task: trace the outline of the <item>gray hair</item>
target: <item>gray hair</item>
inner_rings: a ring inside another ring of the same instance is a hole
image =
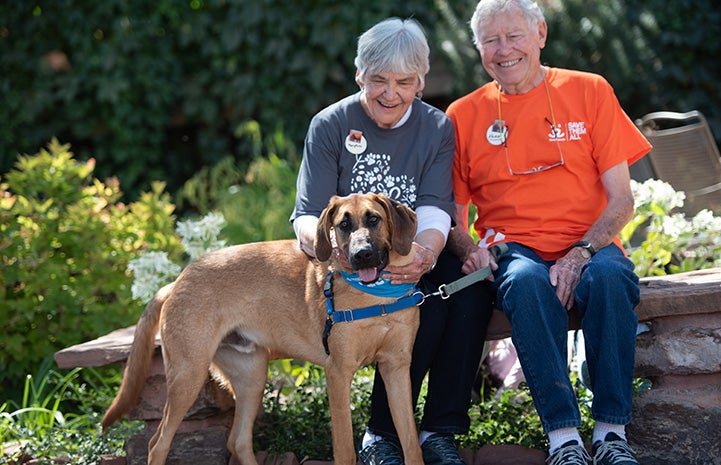
[[[370,73],[378,72],[407,73],[417,73],[422,84],[430,68],[429,57],[430,51],[424,31],[420,24],[413,19],[388,18],[375,25],[361,35],[358,40],[357,53],[354,63],[359,73],[358,80],[364,82],[366,76]]]
[[[545,21],[543,13],[537,3],[531,0],[480,0],[471,19],[470,24],[473,34],[473,41],[477,48],[480,44],[483,27],[498,14],[513,11],[518,8],[523,13],[532,29],[536,28],[538,24]]]

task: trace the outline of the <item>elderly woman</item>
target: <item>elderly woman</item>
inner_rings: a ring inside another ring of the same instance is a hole
[[[418,283],[422,291],[429,292],[462,276],[460,259],[444,249],[454,208],[451,174],[455,144],[453,124],[442,112],[419,99],[429,68],[429,48],[423,30],[415,20],[391,18],[378,23],[360,36],[357,48],[355,80],[361,90],[321,110],[311,121],[305,141],[303,157],[298,178],[296,203],[291,218],[301,248],[312,256],[318,217],[332,195],[375,192],[382,193],[411,207],[417,213],[418,225],[412,251],[416,255],[412,264],[387,270],[392,284]],[[434,297],[427,299],[420,309],[421,320],[414,347],[411,366],[412,396],[416,403],[425,374],[429,372],[428,391],[419,437],[426,465],[462,465],[453,434],[466,434],[470,423],[468,413],[471,389],[482,351],[484,337],[492,308],[487,281],[464,289],[445,300]],[[403,463],[400,447],[390,414],[383,382],[376,372],[369,425],[359,447],[360,460],[367,465],[394,465]]]
[[[475,226],[483,245],[479,248],[462,228],[454,229],[453,242],[466,241],[464,270],[468,271],[495,262],[484,247],[504,241],[510,250],[498,260],[494,283],[498,304],[512,322],[512,338],[539,416],[550,441],[549,465],[581,465],[591,460],[579,434],[580,414],[567,366],[568,310],[575,306],[581,314],[587,360],[594,397],[591,412],[596,423],[592,439],[593,465],[639,465],[627,443],[624,425],[630,421],[637,317],[634,308],[639,300],[638,280],[617,236],[632,216],[634,207],[628,165],[645,155],[651,147],[619,105],[611,86],[600,75],[544,66],[539,58],[547,40],[547,24],[539,7],[530,0],[480,0],[470,23],[483,65],[493,80],[450,105],[447,111],[457,129],[457,147],[453,174],[457,216],[462,219],[470,201],[479,209]]]

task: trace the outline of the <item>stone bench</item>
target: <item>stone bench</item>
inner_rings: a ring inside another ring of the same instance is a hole
[[[698,465],[721,464],[721,340],[721,269],[711,269],[660,277],[642,278],[641,283],[641,301],[636,310],[639,317],[651,330],[638,335],[636,347],[636,375],[652,380],[653,388],[634,398],[634,418],[628,429],[631,444],[637,451],[640,462],[646,465]],[[175,440],[168,464],[225,465],[228,459],[225,443],[232,414],[232,400],[228,393],[209,380],[188,414]],[[158,337],[156,356],[139,405],[129,414],[129,418],[146,422],[146,430],[126,443],[128,465],[145,464],[148,440],[161,418],[165,397],[164,372]],[[94,367],[126,362],[135,327],[118,330],[92,341],[67,348],[56,353],[55,360],[60,368]],[[490,324],[487,339],[500,339],[510,336],[511,325],[503,314],[496,309]],[[578,329],[579,317],[573,312],[570,321],[570,329]]]

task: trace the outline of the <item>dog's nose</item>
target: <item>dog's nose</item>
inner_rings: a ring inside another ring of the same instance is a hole
[[[357,259],[364,263],[366,263],[372,259],[374,255],[374,250],[370,247],[366,247],[360,250],[359,250],[354,253]]]
[[[378,256],[377,249],[373,241],[365,234],[356,234],[351,239],[349,246],[349,260],[353,268],[357,269],[367,267],[376,267],[378,264]]]

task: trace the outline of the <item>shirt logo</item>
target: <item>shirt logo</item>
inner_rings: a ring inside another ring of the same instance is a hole
[[[562,141],[582,140],[582,136],[586,134],[585,122],[581,121],[579,122],[569,122],[565,124],[565,133],[563,129],[564,125],[560,123],[548,133],[549,142]]]
[[[585,122],[569,122],[567,125],[569,136],[569,140],[581,140],[581,136],[586,134]]]

